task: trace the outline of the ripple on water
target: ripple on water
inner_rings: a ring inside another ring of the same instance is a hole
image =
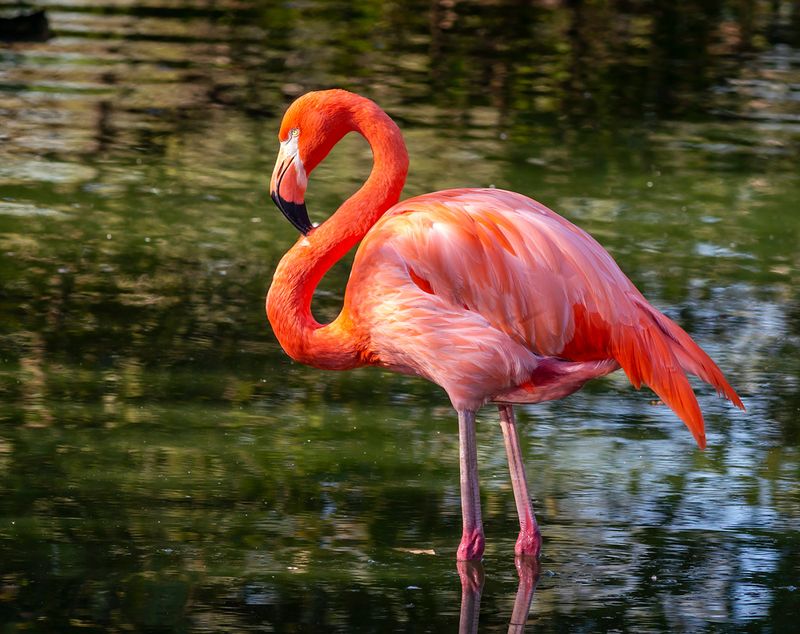
[[[96,170],[89,166],[73,163],[54,161],[30,160],[23,160],[14,162],[7,162],[0,166],[0,178],[4,183],[23,182],[40,182],[64,184],[69,183],[78,183],[96,178]]]
[[[0,201],[0,215],[23,217],[67,217],[66,213],[54,209],[26,203],[19,203],[4,201]]]

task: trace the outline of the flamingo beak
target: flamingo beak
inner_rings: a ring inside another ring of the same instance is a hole
[[[310,221],[304,200],[307,178],[303,164],[299,157],[296,138],[291,138],[286,141],[282,142],[270,183],[270,196],[284,216],[305,236],[314,228]]]

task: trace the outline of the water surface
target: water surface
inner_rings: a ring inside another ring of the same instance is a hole
[[[697,383],[710,448],[700,453],[680,421],[647,390],[635,392],[619,372],[562,401],[520,409],[523,451],[545,543],[528,622],[529,631],[790,631],[800,610],[800,214],[800,47],[797,9],[790,3],[753,3],[753,15],[719,7],[572,8],[556,3],[276,3],[59,0],[46,3],[54,39],[0,46],[0,620],[7,631],[457,631],[463,591],[453,557],[460,533],[456,419],[443,392],[428,383],[372,370],[330,374],[295,365],[280,351],[263,315],[263,297],[278,259],[297,237],[266,196],[280,116],[292,98],[308,89],[338,85],[372,96],[401,124],[412,160],[406,196],[447,187],[495,185],[531,195],[585,228],[603,243],[649,299],[678,322],[714,357],[746,402],[744,415]],[[487,543],[479,621],[481,631],[505,631],[511,618],[519,580],[512,556],[517,524],[496,413],[487,407],[479,416],[479,452]],[[365,142],[348,137],[313,175],[307,198],[313,219],[321,221],[367,176],[371,157]],[[320,320],[337,314],[347,276],[346,261],[325,279],[314,306]]]

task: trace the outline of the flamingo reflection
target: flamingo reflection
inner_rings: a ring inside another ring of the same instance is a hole
[[[478,625],[481,599],[485,576],[483,564],[479,561],[457,561],[457,568],[461,583],[462,590],[459,623],[459,634],[472,634],[478,632]],[[519,579],[517,591],[508,630],[509,634],[522,634],[525,630],[525,626],[533,596],[540,574],[539,562],[536,558],[525,556],[516,556],[515,563]]]

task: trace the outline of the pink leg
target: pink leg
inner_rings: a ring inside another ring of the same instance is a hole
[[[458,411],[459,431],[460,477],[460,484],[463,528],[461,541],[457,553],[457,560],[466,561],[480,560],[484,550],[484,536],[481,513],[477,461],[477,450],[475,430],[475,411]]]
[[[509,405],[499,405],[501,429],[503,433],[513,490],[518,515],[520,523],[520,533],[515,546],[515,554],[538,557],[541,549],[541,535],[533,511],[527,487],[525,472],[515,422],[513,407]]]

